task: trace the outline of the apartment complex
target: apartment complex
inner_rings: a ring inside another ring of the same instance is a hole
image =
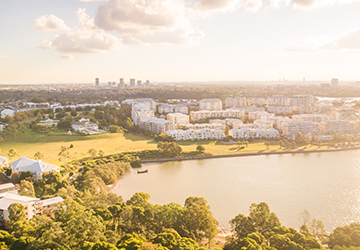
[[[182,104],[178,104],[174,105],[170,104],[162,104],[158,106],[158,111],[160,114],[169,113],[179,113],[188,114],[188,107],[186,105]]]
[[[225,102],[225,107],[227,108],[234,107],[238,107],[238,108],[242,107],[246,107],[246,98],[241,96],[228,96],[230,97],[226,97]]]
[[[131,116],[132,120],[135,125],[139,125],[141,120],[148,118],[153,118],[154,116],[154,112],[150,107],[149,105],[141,104],[134,104],[136,105],[132,105],[132,109]]]
[[[190,129],[184,130],[180,129],[176,130],[172,130],[166,131],[166,134],[171,137],[176,141],[180,141],[193,140],[191,141],[198,140],[221,140],[225,138],[225,133],[222,129],[216,128],[218,129],[205,128],[198,130],[191,128]]]
[[[165,133],[166,131],[175,129],[175,128],[174,124],[170,121],[164,119],[154,118],[144,118],[146,119],[142,119],[139,123],[140,128],[144,129],[145,130],[153,132],[154,134],[158,134]]]
[[[207,110],[211,111],[216,110],[222,110],[222,101],[220,99],[212,98],[206,98],[208,99],[203,99],[199,101],[199,109],[202,110]]]
[[[187,115],[180,113],[172,113],[167,115],[167,120],[168,120],[174,124],[174,125],[178,125],[180,124],[184,125],[189,124],[189,115]]]

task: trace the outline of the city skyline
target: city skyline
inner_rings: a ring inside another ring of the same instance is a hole
[[[0,2],[0,18],[2,39],[0,45],[0,84],[71,83],[93,83],[96,77],[100,78],[102,83],[115,81],[118,83],[119,78],[168,82],[201,81],[276,81],[280,78],[295,81],[309,80],[316,81],[338,78],[347,81],[360,79],[356,61],[360,54],[360,21],[358,17],[360,6],[360,0],[196,0],[192,1],[172,0],[146,1],[134,0],[110,0],[106,1],[78,0],[30,1],[17,0]]]

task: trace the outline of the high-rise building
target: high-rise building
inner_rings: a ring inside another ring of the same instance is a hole
[[[95,78],[95,86],[98,87],[99,85],[99,78]]]
[[[331,87],[333,88],[337,88],[339,85],[339,79],[338,78],[335,78],[331,79]]]
[[[137,87],[141,87],[142,86],[142,82],[143,81],[139,80],[137,82]]]
[[[124,88],[125,86],[124,78],[120,78],[119,84],[119,88]]]
[[[150,85],[150,81],[148,80],[146,80],[145,85],[145,87],[149,87]]]
[[[130,79],[130,87],[135,87],[135,79]]]
[[[110,82],[108,82],[108,86],[111,86],[113,84]]]

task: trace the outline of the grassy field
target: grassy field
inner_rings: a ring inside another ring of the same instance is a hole
[[[55,164],[60,164],[58,156],[61,146],[70,146],[72,143],[74,147],[71,150],[71,159],[80,158],[88,155],[89,149],[102,150],[106,154],[147,149],[156,149],[157,143],[152,140],[152,138],[138,135],[117,133],[113,134],[108,133],[86,136],[78,135],[74,134],[70,136],[64,131],[56,131],[52,134],[39,134],[28,130],[15,139],[0,142],[1,154],[6,155],[10,148],[15,148],[18,152],[20,156],[24,156],[32,158],[36,152],[41,152],[44,156],[43,161]],[[250,153],[271,152],[294,151],[304,150],[300,148],[293,149],[288,144],[286,149],[279,149],[278,141],[268,141],[270,145],[268,150],[264,140],[257,140],[249,143],[248,147],[239,148],[237,143],[224,143],[217,141],[211,141],[179,142],[184,151],[192,151],[196,150],[197,145],[203,145],[208,153],[215,155]],[[308,146],[305,150],[313,150],[320,149],[318,146]],[[321,149],[326,149],[326,146],[322,146]],[[18,157],[14,157],[11,161],[15,160]]]

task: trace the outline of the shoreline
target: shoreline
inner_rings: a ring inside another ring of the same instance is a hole
[[[152,159],[148,159],[142,160],[142,163],[148,163],[165,162],[176,161],[197,160],[205,159],[220,158],[238,157],[253,156],[267,155],[288,154],[300,154],[315,153],[336,152],[341,151],[360,150],[360,147],[353,147],[349,148],[331,149],[307,150],[288,151],[278,152],[274,152],[242,153],[234,154],[214,155],[202,156],[186,157],[172,158]]]

